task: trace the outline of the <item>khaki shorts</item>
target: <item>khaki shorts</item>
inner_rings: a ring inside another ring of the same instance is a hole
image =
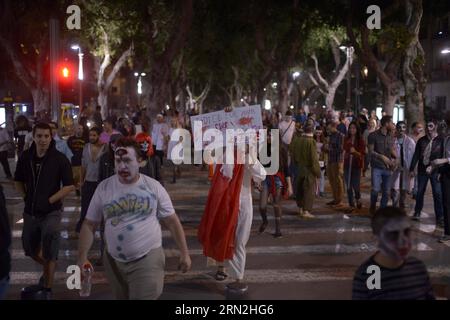
[[[118,300],[156,300],[161,294],[163,290],[165,261],[164,251],[162,247],[151,250],[148,254],[141,258],[127,263],[119,262],[110,256],[106,249],[103,256],[105,271],[108,281],[112,288],[114,296]]]

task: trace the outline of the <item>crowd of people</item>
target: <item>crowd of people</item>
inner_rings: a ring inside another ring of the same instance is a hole
[[[408,127],[403,120],[394,124],[392,117],[386,115],[380,118],[364,109],[357,115],[350,112],[328,110],[322,114],[306,113],[301,109],[295,114],[288,110],[283,117],[279,112],[262,112],[264,129],[279,129],[279,170],[270,176],[265,169],[271,164],[262,164],[255,158],[252,165],[229,164],[217,165],[210,171],[211,187],[199,231],[199,238],[205,254],[218,262],[217,281],[229,277],[224,268],[228,266],[235,281],[229,286],[229,290],[246,290],[247,286],[243,283],[246,257],[245,247],[249,238],[253,215],[252,184],[259,192],[259,211],[263,221],[258,230],[262,234],[268,226],[267,205],[271,201],[275,214],[275,238],[282,238],[282,201],[292,198],[297,202],[299,219],[315,219],[314,208],[318,198],[326,197],[325,180],[329,182],[331,198],[327,206],[350,213],[363,209],[361,182],[370,168],[371,189],[368,210],[374,233],[380,240],[380,253],[370,258],[381,265],[395,266],[407,256],[393,256],[391,252],[408,251],[408,235],[401,246],[384,237],[386,232],[409,230],[409,219],[405,212],[412,200],[416,200],[412,221],[420,221],[428,179],[431,183],[437,227],[444,230],[439,242],[450,242],[450,138],[445,121],[427,120],[425,124],[415,123]],[[164,272],[164,256],[161,244],[160,220],[170,230],[180,251],[180,268],[185,272],[190,269],[191,263],[183,229],[165,189],[161,166],[172,166],[170,183],[176,183],[182,171],[171,159],[171,152],[177,143],[169,138],[175,129],[185,127],[183,119],[177,112],[157,115],[154,124],[141,112],[128,117],[109,117],[103,120],[98,108],[91,119],[81,118],[68,138],[60,138],[57,123],[50,121],[31,124],[25,116],[17,116],[15,133],[18,160],[14,177],[10,171],[4,148],[11,142],[0,128],[0,159],[8,179],[13,179],[25,202],[22,240],[25,254],[44,267],[38,292],[50,299],[59,247],[59,225],[61,221],[62,200],[74,190],[81,199],[81,214],[75,230],[79,233],[78,263],[82,266],[104,265],[116,299],[157,299],[162,292]],[[93,243],[95,227],[101,228],[101,259],[94,264],[88,260],[88,253]],[[353,297],[368,298],[360,284],[356,284]],[[421,267],[416,260],[407,261],[413,267]],[[360,273],[355,279],[363,281]],[[224,223],[223,213],[229,218]],[[377,207],[380,192],[381,199]]]

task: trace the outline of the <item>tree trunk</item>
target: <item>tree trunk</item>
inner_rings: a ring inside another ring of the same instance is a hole
[[[31,92],[33,100],[34,109],[34,113],[37,114],[38,112],[49,111],[49,92],[46,90],[42,88],[33,88],[35,89],[31,89]]]
[[[395,104],[398,98],[399,94],[398,90],[392,86],[388,88],[383,88],[383,103],[384,101],[383,107],[383,111],[388,115],[393,116],[393,110],[395,106]]]
[[[108,91],[104,89],[103,90],[99,88],[97,100],[98,105],[102,106],[101,107],[101,110],[102,118],[105,119],[110,115],[110,111],[108,107]]]
[[[279,72],[279,77],[280,85],[278,95],[278,107],[277,109],[284,115],[288,109],[289,100],[289,96],[288,89],[289,89],[288,82],[288,72],[285,70]]]
[[[330,87],[327,93],[325,101],[326,101],[326,105],[327,109],[333,109],[333,106],[336,93],[337,87]]]
[[[410,14],[408,28],[413,37],[406,51],[406,54],[403,66],[403,77],[405,88],[406,103],[405,107],[406,117],[408,124],[424,120],[424,100],[423,102],[425,86],[424,67],[425,55],[419,41],[419,36],[420,24],[423,12],[422,4],[422,0],[410,0],[406,2],[407,10]]]

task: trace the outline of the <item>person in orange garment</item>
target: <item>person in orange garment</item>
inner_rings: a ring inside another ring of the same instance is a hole
[[[260,183],[265,179],[266,171],[259,161],[252,158],[245,164],[216,164],[204,214],[201,221],[198,234],[199,239],[203,246],[204,255],[214,259],[220,264],[216,276],[217,280],[224,280],[227,276],[224,270],[223,264],[228,265],[230,276],[236,281],[231,283],[227,287],[232,290],[246,291],[248,286],[243,282],[246,258],[246,247],[250,234],[253,216],[253,210],[251,188],[252,179],[255,183]]]

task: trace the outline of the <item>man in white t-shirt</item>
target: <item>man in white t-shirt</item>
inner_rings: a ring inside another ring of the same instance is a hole
[[[95,228],[104,217],[106,247],[104,258],[105,271],[109,282],[117,299],[158,299],[163,289],[165,258],[162,246],[162,233],[159,221],[163,222],[170,231],[180,251],[180,263],[179,267],[184,273],[191,268],[191,262],[183,229],[172,205],[169,195],[159,182],[139,173],[139,162],[140,146],[133,140],[123,138],[118,141],[115,153],[115,162],[116,174],[100,183],[95,192],[88,209],[80,234],[78,260],[80,266],[91,265],[87,257],[89,251],[93,243]]]
[[[292,117],[292,111],[288,110],[285,115],[285,116],[279,125],[280,134],[282,142],[286,145],[290,145],[295,129],[295,122]]]

